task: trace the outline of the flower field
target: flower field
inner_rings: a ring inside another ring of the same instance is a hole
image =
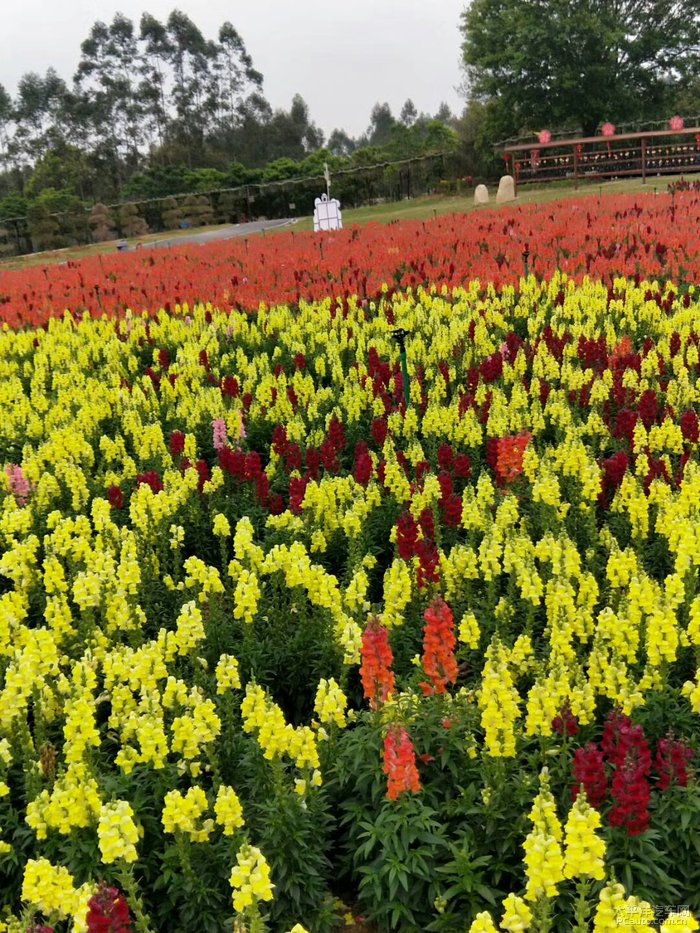
[[[0,930],[111,933],[295,933],[352,930],[448,933],[695,930],[700,909],[700,790],[695,776],[700,708],[700,297],[696,291],[700,197],[589,199],[544,209],[522,208],[313,238],[287,235],[211,247],[98,258],[56,269],[0,273],[7,326],[0,333],[0,498]],[[394,330],[406,330],[406,384]],[[526,243],[534,276],[521,277]]]

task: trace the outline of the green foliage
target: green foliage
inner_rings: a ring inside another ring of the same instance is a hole
[[[557,0],[540,0],[534,3],[523,3],[518,0],[475,0],[462,15],[463,56],[473,94],[496,100],[511,114],[512,132],[524,126],[532,130],[564,124],[578,124],[586,135],[592,135],[600,122],[664,116],[683,75],[693,66],[693,49],[697,47],[700,25],[698,0],[682,4],[668,0],[626,0],[622,3]]]

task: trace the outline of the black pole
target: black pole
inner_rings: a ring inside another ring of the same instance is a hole
[[[410,396],[409,379],[407,363],[405,340],[409,333],[404,328],[398,328],[392,331],[392,336],[399,346],[403,382],[404,398],[407,409],[410,404]]]

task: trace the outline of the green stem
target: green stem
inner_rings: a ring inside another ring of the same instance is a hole
[[[117,871],[117,877],[120,885],[123,891],[127,896],[128,903],[133,912],[135,920],[135,929],[141,933],[152,933],[151,922],[149,917],[144,907],[133,871],[133,867],[125,862],[121,861]]]
[[[576,903],[575,912],[576,927],[573,933],[588,933],[589,929],[588,919],[590,914],[590,905],[589,901],[591,882],[589,878],[583,877],[577,883],[578,898]]]

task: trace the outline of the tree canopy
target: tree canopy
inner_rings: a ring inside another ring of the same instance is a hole
[[[700,39],[700,0],[479,0],[474,0],[462,15],[463,55],[471,95],[489,101],[510,114],[513,131],[527,126],[531,130],[565,124],[578,124],[585,135],[592,135],[603,120],[627,121],[659,116],[673,101],[678,89],[693,78]]]

